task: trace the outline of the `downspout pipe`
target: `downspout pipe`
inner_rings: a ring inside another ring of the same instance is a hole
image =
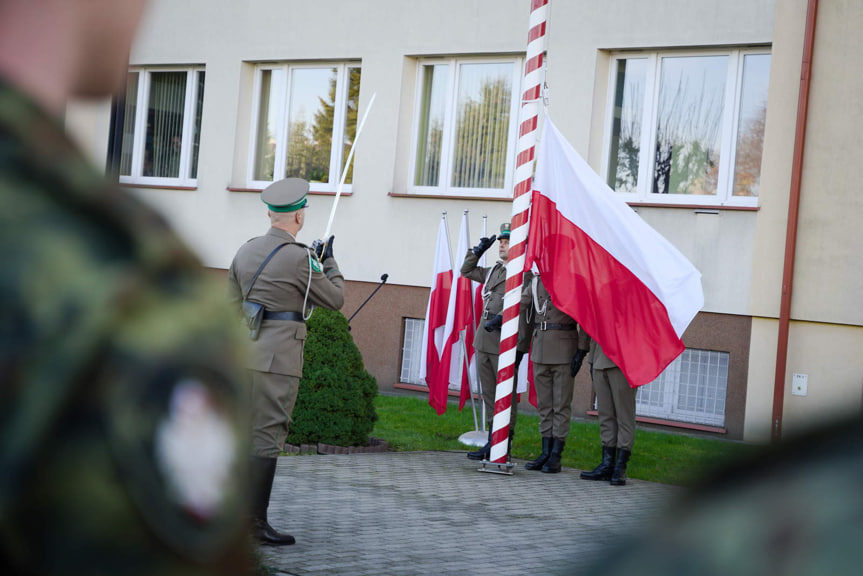
[[[806,135],[811,74],[814,45],[818,0],[808,0],[798,102],[787,225],[784,260],[774,387],[771,441],[775,443],[781,440],[786,378],[792,293],[801,191],[802,169]]]

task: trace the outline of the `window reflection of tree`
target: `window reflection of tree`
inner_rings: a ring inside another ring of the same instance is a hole
[[[480,86],[478,99],[468,98],[461,104],[458,115],[455,139],[455,150],[453,163],[452,186],[457,187],[480,188],[503,188],[505,179],[506,159],[508,143],[511,91],[509,79],[500,77],[491,77],[484,80]]]
[[[333,67],[326,96],[318,96],[318,107],[312,115],[311,123],[303,114],[290,122],[287,151],[286,177],[301,177],[313,182],[329,183],[330,177],[330,165],[334,127],[336,94],[338,86],[337,70]],[[343,140],[343,153],[342,162],[346,161],[346,157],[356,133],[357,114],[360,80],[360,68],[350,68],[348,75],[348,93],[346,105],[346,128]],[[350,168],[346,182],[351,182],[352,168]]]
[[[632,193],[637,191],[642,120],[642,104],[644,97],[644,60],[635,61],[619,60],[618,85],[616,91],[612,133],[613,135],[609,169],[609,183],[615,191]],[[637,65],[631,74],[632,65]]]
[[[711,195],[716,194],[719,164],[719,140],[724,99],[724,87],[721,83],[711,89],[708,85],[708,69],[701,72],[701,82],[695,87],[690,81],[694,74],[682,73],[674,88],[663,83],[660,90],[660,102],[655,153],[653,192],[663,194],[669,193]]]
[[[735,178],[733,196],[747,196],[751,197],[758,196],[758,188],[759,190],[767,104],[766,97],[759,103],[754,114],[748,118],[741,120],[741,127],[738,131],[738,136],[736,152]]]

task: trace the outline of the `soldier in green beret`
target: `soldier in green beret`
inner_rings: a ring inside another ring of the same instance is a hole
[[[0,221],[0,468],[0,574],[245,574],[249,561],[244,510],[247,485],[247,410],[242,401],[242,340],[219,286],[208,282],[198,261],[153,210],[104,180],[63,132],[65,102],[74,97],[106,97],[123,83],[133,33],[145,4],[144,0],[0,0]]]
[[[254,537],[263,544],[288,545],[295,543],[294,536],[276,531],[268,522],[267,512],[278,456],[283,448],[303,369],[303,351],[307,330],[305,322],[315,305],[337,310],[343,305],[344,279],[333,256],[333,237],[309,247],[297,241],[296,236],[304,226],[309,182],[299,178],[287,178],[273,183],[262,192],[261,199],[267,206],[271,227],[265,235],[250,240],[239,249],[229,269],[228,296],[233,305],[245,308],[250,324],[251,352],[248,363],[253,400],[252,477],[252,528]]]

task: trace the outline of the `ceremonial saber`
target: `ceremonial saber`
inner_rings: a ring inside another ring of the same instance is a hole
[[[517,336],[526,248],[529,224],[528,215],[531,197],[533,164],[538,120],[538,102],[541,97],[540,74],[542,67],[549,7],[550,0],[531,0],[531,7],[523,86],[523,93],[519,118],[520,126],[517,144],[517,163],[511,221],[511,236],[506,273],[505,292],[495,402],[495,410],[492,427],[492,444],[489,459],[492,463],[502,464],[509,462],[509,428],[514,383]]]
[[[374,103],[376,96],[374,92],[359,125],[350,149],[348,157],[339,182],[329,218],[322,240],[326,241],[330,235],[333,221],[344,183],[349,169],[356,145],[359,139],[369,113]]]

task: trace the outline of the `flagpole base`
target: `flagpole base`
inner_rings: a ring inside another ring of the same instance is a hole
[[[515,467],[515,463],[510,461],[503,463],[499,463],[483,460],[481,463],[482,467],[477,469],[478,472],[497,474],[511,476],[513,475],[512,469]]]
[[[460,443],[474,447],[483,447],[488,441],[488,431],[478,431],[474,430],[463,433],[458,439]]]

